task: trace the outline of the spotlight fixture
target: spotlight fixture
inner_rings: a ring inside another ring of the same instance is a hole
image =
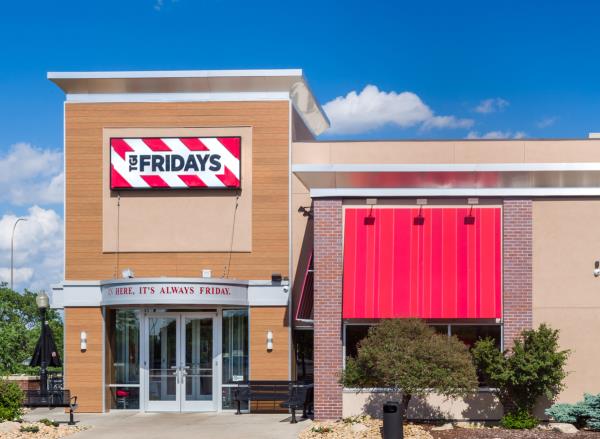
[[[122,271],[122,277],[126,279],[130,279],[135,277],[134,274],[133,270],[129,269],[131,268],[127,268]]]

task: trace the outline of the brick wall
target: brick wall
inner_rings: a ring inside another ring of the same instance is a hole
[[[503,205],[503,309],[504,331],[504,348],[508,349],[512,347],[515,340],[524,329],[530,329],[532,325],[532,200],[520,199],[506,199]]]
[[[339,419],[342,415],[342,388],[339,382],[343,362],[342,345],[342,274],[343,270],[342,243],[343,239],[342,224],[342,200],[315,199],[313,207],[314,219],[314,267],[315,271],[314,286],[314,362],[315,388],[314,415],[317,420]]]

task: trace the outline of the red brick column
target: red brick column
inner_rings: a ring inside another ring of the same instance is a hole
[[[525,199],[506,199],[503,205],[503,311],[504,333],[504,349],[510,349],[513,345],[514,341],[524,329],[532,329],[532,201]]]
[[[314,232],[314,373],[314,416],[316,420],[329,420],[342,418],[342,387],[339,382],[343,362],[342,345],[342,278],[343,268],[342,241],[343,237],[342,224],[342,201],[335,199],[315,199],[313,204]]]

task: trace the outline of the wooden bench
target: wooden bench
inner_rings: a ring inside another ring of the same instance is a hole
[[[74,416],[74,411],[77,407],[77,396],[71,396],[69,390],[59,389],[49,389],[43,395],[41,390],[24,390],[24,397],[23,406],[28,407],[46,407],[51,408],[60,407],[69,408],[69,420],[68,425],[75,425]]]
[[[236,415],[241,415],[241,401],[246,400],[250,403],[252,401],[281,401],[280,406],[289,409],[292,414],[291,423],[296,423],[296,410],[303,408],[303,418],[307,418],[311,403],[312,389],[312,384],[304,384],[293,381],[247,381],[238,385],[234,391],[234,397],[237,407]]]

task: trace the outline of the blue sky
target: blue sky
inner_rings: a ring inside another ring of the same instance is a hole
[[[600,1],[421,1],[357,2],[323,1],[286,2],[278,1],[180,0],[26,1],[3,3],[0,19],[0,180],[0,279],[6,278],[10,229],[17,214],[31,218],[17,230],[17,267],[32,269],[20,272],[18,287],[42,288],[61,277],[62,206],[61,202],[62,92],[45,78],[47,71],[76,70],[303,68],[317,98],[331,114],[335,129],[322,138],[511,138],[586,137],[589,131],[600,131],[600,27],[596,21],[600,13]],[[21,165],[31,157],[27,170]],[[47,248],[37,249],[42,241]]]

